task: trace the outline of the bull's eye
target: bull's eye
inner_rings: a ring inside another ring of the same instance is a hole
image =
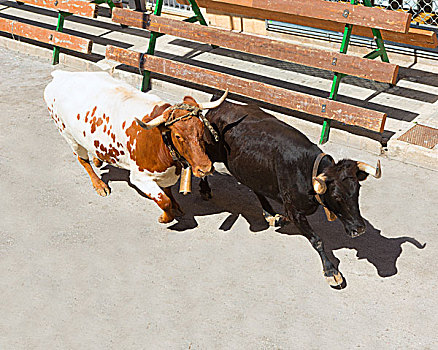
[[[181,136],[177,134],[175,134],[175,138],[179,141],[182,141],[183,140]]]

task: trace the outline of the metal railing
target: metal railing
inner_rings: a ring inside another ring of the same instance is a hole
[[[407,12],[411,13],[413,16],[412,22],[419,25],[424,25],[429,26],[438,27],[438,0],[374,0],[373,5],[384,9]],[[326,1],[339,2],[343,2],[350,3],[350,0],[328,0]],[[360,4],[363,1],[359,0]]]

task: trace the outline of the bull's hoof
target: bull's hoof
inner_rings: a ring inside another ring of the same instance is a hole
[[[340,272],[336,270],[331,270],[324,273],[324,276],[327,282],[332,288],[339,289],[343,289],[346,285],[344,280]]]
[[[209,192],[200,192],[201,198],[206,201],[207,201],[212,198],[212,194],[211,191],[207,191]]]
[[[99,196],[105,197],[109,195],[111,191],[109,187],[102,181],[100,182],[92,185]]]
[[[271,227],[282,227],[287,223],[287,219],[283,215],[277,214],[274,216],[265,214],[265,219]]]
[[[159,217],[158,221],[159,223],[163,223],[164,224],[172,222],[174,220],[174,216],[172,215],[166,214],[168,213],[164,213]]]

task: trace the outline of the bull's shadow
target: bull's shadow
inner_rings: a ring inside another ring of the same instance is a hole
[[[198,190],[199,180],[193,179],[192,194],[185,196],[180,195],[176,186],[172,189],[175,197],[185,213],[183,217],[177,219],[177,222],[169,226],[168,229],[178,231],[184,231],[192,229],[198,226],[195,217],[212,215],[227,212],[228,216],[218,228],[226,231],[231,229],[240,215],[248,222],[250,231],[255,232],[266,231],[269,227],[263,217],[261,206],[254,193],[245,186],[240,184],[231,176],[216,173],[208,178],[214,197],[208,201],[201,200]],[[373,225],[366,220],[367,228],[366,233],[359,237],[352,239],[346,234],[342,225],[338,220],[334,222],[327,222],[324,212],[321,208],[313,215],[308,217],[309,223],[324,242],[326,253],[337,269],[340,261],[334,256],[333,252],[339,249],[345,248],[357,250],[356,256],[360,259],[365,259],[375,266],[379,276],[388,277],[397,274],[396,263],[401,254],[403,243],[410,243],[422,250],[426,246],[421,244],[414,238],[406,236],[395,238],[388,238],[382,235],[380,230],[376,229]],[[146,196],[129,182],[129,171],[107,165],[101,170],[109,170],[102,175],[102,180],[107,183],[113,181],[125,181],[142,196]],[[295,225],[291,224],[276,230],[281,234],[293,236],[294,235],[301,235]],[[280,205],[271,201],[273,207],[281,213],[282,209]],[[309,249],[313,248],[309,244]]]

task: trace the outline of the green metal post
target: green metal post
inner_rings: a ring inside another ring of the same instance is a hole
[[[205,19],[200,10],[200,9],[195,0],[188,0],[191,6],[193,11],[198,19],[200,23],[201,24],[207,26],[207,23]]]
[[[347,53],[348,47],[350,41],[353,25],[347,24],[344,29],[343,39],[340,50],[340,53],[345,54]],[[336,100],[339,88],[340,83],[345,74],[335,72],[330,94],[329,99]],[[329,138],[330,129],[331,123],[331,119],[324,119],[324,121],[320,139],[320,144],[323,144],[327,142]]]
[[[151,32],[150,37],[149,44],[147,52],[148,55],[154,55],[155,51],[155,49],[156,41],[159,35],[159,33],[155,32]],[[150,78],[151,72],[149,71],[144,71],[142,84],[141,91],[144,92],[148,90],[150,86]],[[163,0],[157,0],[155,7],[154,14],[154,15],[159,16],[161,15],[163,3]]]
[[[63,12],[59,12],[58,15],[58,20],[56,30],[58,32],[63,32],[64,22],[65,17],[67,14]],[[59,63],[59,58],[60,48],[56,46],[55,46],[53,50],[52,60],[52,64],[55,65]]]
[[[377,50],[364,57],[368,58],[373,59],[380,56],[382,61],[384,62],[388,62],[389,64],[389,59],[385,48],[383,39],[382,38],[380,30],[376,29],[372,29],[373,35],[377,46]],[[371,0],[363,0],[365,6],[369,7],[373,7]]]

